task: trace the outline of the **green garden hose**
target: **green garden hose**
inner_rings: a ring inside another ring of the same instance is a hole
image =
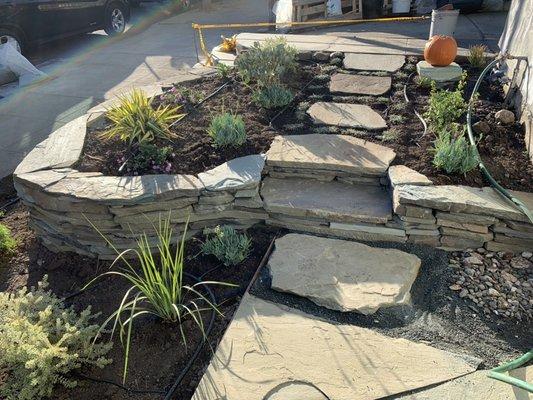
[[[506,372],[513,370],[525,364],[533,359],[533,349],[527,353],[520,357],[507,363],[497,367],[491,370],[488,375],[491,378],[499,380],[525,390],[533,394],[533,384],[526,382],[506,374]]]
[[[498,192],[513,203],[527,216],[531,223],[533,223],[533,214],[524,203],[515,197],[498,183],[491,175],[481,159],[473,133],[471,121],[472,119],[472,110],[475,96],[484,77],[496,63],[506,58],[512,58],[509,56],[503,56],[494,60],[486,66],[480,75],[475,85],[469,102],[467,114],[467,129],[470,142],[476,153],[479,161],[479,167],[486,178],[494,188]]]

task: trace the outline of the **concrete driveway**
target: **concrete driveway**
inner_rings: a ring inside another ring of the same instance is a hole
[[[45,69],[53,77],[48,81],[29,88],[19,89],[0,102],[0,178],[9,175],[26,154],[53,131],[67,122],[83,114],[93,106],[132,87],[151,84],[160,81],[169,81],[183,73],[182,69],[192,67],[197,61],[194,33],[191,27],[191,22],[216,23],[267,21],[269,12],[266,0],[227,0],[216,4],[216,11],[206,12],[194,10],[154,23],[149,12],[140,16],[136,23],[147,28],[138,33],[115,39],[111,39],[98,35],[59,54]],[[323,30],[319,32],[334,32],[340,35],[351,35],[385,45],[393,38],[403,37],[419,39],[426,36],[429,29],[425,23],[364,24]],[[475,16],[476,24],[462,16],[459,31],[472,42],[479,43],[488,38],[493,41],[501,34],[505,19],[505,14],[481,14]],[[226,30],[209,30],[204,33],[210,47],[217,45],[221,34],[230,35],[237,32]],[[480,25],[485,32],[479,31],[476,25]]]

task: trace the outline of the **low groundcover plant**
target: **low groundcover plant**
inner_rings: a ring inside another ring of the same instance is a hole
[[[239,264],[249,256],[251,247],[251,239],[245,234],[240,234],[231,226],[218,226],[209,232],[208,233],[208,238],[202,246],[202,253],[206,255],[213,255],[226,266],[233,266]]]
[[[246,141],[246,131],[244,122],[241,116],[225,112],[214,117],[207,132],[212,139],[214,147],[238,147],[243,145]]]
[[[34,400],[51,396],[56,383],[69,388],[74,387],[78,383],[68,374],[85,366],[96,366],[102,368],[112,362],[104,356],[111,349],[111,344],[95,343],[99,338],[99,326],[91,322],[99,315],[93,315],[89,307],[80,313],[64,305],[63,301],[46,289],[48,285],[46,275],[43,281],[29,291],[25,287],[14,293],[0,292],[0,372],[7,374],[5,383],[0,384],[0,398],[8,400]]]

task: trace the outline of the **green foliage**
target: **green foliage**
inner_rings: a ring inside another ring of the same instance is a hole
[[[202,246],[202,253],[205,255],[213,255],[226,266],[233,266],[238,264],[245,260],[249,255],[251,247],[251,239],[245,234],[239,234],[233,227],[227,226],[218,226],[211,231],[213,235],[206,240],[206,241]]]
[[[430,78],[424,77],[420,77],[420,76],[416,78],[416,82],[419,87],[426,88],[430,88],[433,86],[433,82]]]
[[[16,240],[12,237],[11,232],[8,227],[0,223],[0,256],[4,255],[8,255],[12,253],[15,249],[17,245]]]
[[[393,127],[391,127],[391,128],[383,132],[382,137],[382,141],[385,142],[395,142],[399,139],[400,132],[397,128]]]
[[[152,254],[151,243],[146,234],[140,235],[135,249],[131,249],[121,252],[106,238],[102,235],[108,244],[118,255],[110,268],[120,263],[123,267],[115,271],[106,272],[89,283],[86,287],[102,276],[111,275],[120,277],[128,281],[132,285],[124,296],[116,311],[109,316],[99,329],[103,330],[112,323],[112,336],[118,329],[121,342],[125,349],[125,360],[122,380],[126,381],[131,341],[131,336],[134,320],[143,315],[152,315],[165,321],[178,324],[183,342],[188,343],[182,324],[185,320],[190,320],[200,329],[201,333],[205,335],[202,313],[209,310],[214,310],[221,315],[216,305],[203,295],[200,288],[206,282],[196,282],[191,285],[186,284],[184,277],[185,261],[185,243],[187,231],[187,223],[180,241],[173,242],[173,230],[171,226],[170,217],[165,220],[160,220],[158,229],[154,227],[157,233],[157,257]],[[127,255],[132,255],[135,263],[128,261]],[[207,282],[213,285],[217,282]]]
[[[457,129],[453,128],[440,131],[434,144],[434,156],[433,163],[436,168],[443,170],[448,173],[461,173],[465,174],[470,171],[476,168],[479,162],[478,154],[476,148],[467,142],[464,131],[460,133],[456,133]]]
[[[171,167],[171,163],[168,161],[172,154],[172,148],[168,146],[159,147],[151,143],[142,142],[139,146],[138,152],[134,154],[130,161],[128,163],[128,168],[132,171],[143,171],[150,170],[153,172],[170,172]]]
[[[296,59],[297,53],[296,49],[288,45],[284,38],[279,38],[275,39],[268,39],[261,44],[257,42],[248,50],[240,55],[234,63],[239,74],[245,82],[249,82],[254,81],[261,86],[270,86],[281,82],[289,78],[297,69],[297,63]]]
[[[288,89],[283,86],[278,84],[272,85],[260,88],[254,92],[252,97],[254,102],[261,107],[268,109],[274,109],[278,108],[283,107],[291,103],[294,98],[294,94]]]
[[[207,132],[213,140],[213,145],[216,147],[238,147],[243,145],[246,141],[246,131],[244,122],[241,116],[231,114],[226,112],[215,116],[212,120],[209,128]]]
[[[393,114],[391,114],[388,116],[390,123],[395,124],[400,124],[404,122],[405,122],[405,117],[401,115]]]
[[[73,308],[66,307],[62,301],[47,289],[46,276],[43,281],[29,291],[24,288],[12,294],[0,291],[0,370],[7,374],[7,379],[0,389],[0,398],[8,400],[35,400],[51,396],[54,386],[60,384],[68,388],[74,387],[78,383],[69,375],[73,371],[88,366],[95,366],[102,368],[112,361],[104,357],[111,347],[110,344],[93,343],[98,337],[99,327],[91,322],[98,315],[92,315],[90,307],[78,314]]]
[[[117,138],[131,145],[136,143],[149,142],[157,138],[170,139],[175,136],[169,129],[169,124],[181,117],[177,112],[180,107],[161,106],[156,109],[152,108],[152,101],[141,90],[134,90],[129,97],[121,97],[117,106],[108,110],[107,115],[112,124],[112,127],[100,134],[100,137],[105,140]]]
[[[218,63],[217,65],[216,63],[216,71],[218,76],[223,79],[227,79],[231,73],[233,69],[232,67],[226,64],[222,63]]]
[[[463,73],[457,87],[454,91],[444,90],[438,90],[433,82],[429,103],[429,107],[425,115],[429,122],[434,132],[439,132],[458,120],[466,111],[468,104],[463,97],[463,93],[466,83],[466,73]]]
[[[486,63],[485,54],[486,50],[487,52],[487,47],[484,45],[475,45],[470,47],[469,52],[468,60],[472,67],[477,68],[479,69],[484,67]]]

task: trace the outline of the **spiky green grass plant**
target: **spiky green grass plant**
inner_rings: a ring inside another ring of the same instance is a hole
[[[245,124],[241,116],[226,112],[218,115],[213,118],[207,131],[213,142],[213,146],[219,148],[232,147],[236,148],[242,146],[246,141],[246,131]]]
[[[105,140],[116,138],[131,145],[146,142],[150,142],[157,138],[166,139],[171,139],[176,136],[169,129],[170,124],[184,115],[177,113],[180,107],[162,106],[153,109],[152,102],[141,90],[135,90],[128,96],[119,97],[119,104],[107,111],[107,117],[111,122],[111,127],[100,134],[100,137]]]
[[[476,148],[466,141],[464,132],[454,134],[453,130],[443,130],[439,132],[434,144],[434,156],[433,163],[436,168],[443,170],[448,173],[460,173],[465,174],[478,166],[479,162],[478,154]]]
[[[11,254],[15,249],[17,245],[16,240],[12,236],[10,229],[5,225],[0,223],[0,257]]]
[[[202,253],[206,255],[213,255],[226,266],[233,266],[239,264],[249,256],[251,247],[251,239],[245,234],[240,234],[231,226],[218,226],[208,233],[208,238],[202,246]]]
[[[487,47],[484,45],[474,45],[469,48],[468,62],[472,65],[472,67],[480,69],[484,67],[486,63],[485,52],[487,51]]]
[[[128,281],[131,285],[123,297],[117,309],[105,320],[100,329],[102,331],[112,324],[111,337],[118,331],[120,340],[123,345],[125,352],[123,379],[124,383],[127,375],[133,325],[134,321],[144,315],[152,315],[165,321],[178,324],[183,343],[187,345],[187,338],[182,323],[187,319],[192,320],[205,338],[205,329],[202,317],[203,312],[212,310],[221,315],[220,310],[201,292],[200,287],[211,284],[230,285],[225,283],[215,282],[197,282],[193,284],[185,284],[185,243],[188,223],[186,224],[180,241],[176,240],[174,251],[173,232],[169,218],[160,221],[157,231],[157,252],[158,256],[154,256],[147,236],[144,232],[138,240],[136,248],[119,252],[111,242],[102,235],[110,247],[117,253],[117,257],[110,268],[115,267],[119,262],[124,265],[118,269],[104,273],[87,284],[86,288],[100,277],[110,275],[117,276]],[[129,261],[129,253],[133,253],[135,264]]]
[[[253,94],[252,98],[255,103],[261,107],[268,109],[274,109],[283,107],[287,105],[293,101],[294,95],[291,90],[281,85],[277,84],[273,84],[268,86],[257,89]]]

